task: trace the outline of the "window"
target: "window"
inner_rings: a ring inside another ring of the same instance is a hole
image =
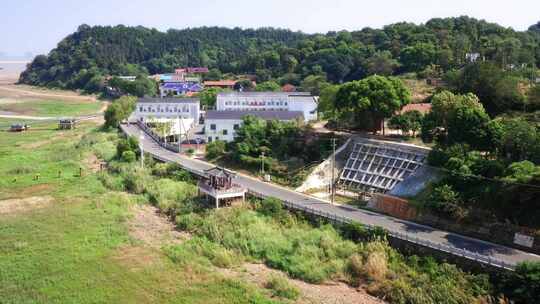
[[[239,128],[239,124],[234,124],[233,126],[233,130],[238,130]]]
[[[226,129],[223,130],[223,135],[228,135],[228,130]]]
[[[143,108],[142,105],[139,109],[140,112],[143,112]]]
[[[210,127],[211,130],[216,130],[216,124],[211,124]]]
[[[212,138],[210,135],[208,138],[208,142],[212,142]]]

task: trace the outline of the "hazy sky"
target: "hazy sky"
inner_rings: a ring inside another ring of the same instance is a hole
[[[243,28],[269,26],[299,30],[310,33],[345,29],[354,30],[366,27],[379,28],[387,24],[402,21],[422,23],[433,17],[444,17],[466,15],[493,22],[522,31],[540,20],[540,0],[361,0],[228,0],[224,1],[212,0],[53,0],[0,0],[0,52],[17,55],[27,52],[38,53],[46,53],[56,45],[58,41],[76,29],[78,25],[85,23],[91,25],[140,25],[165,30],[171,28],[179,28],[217,25],[230,27],[239,26]]]

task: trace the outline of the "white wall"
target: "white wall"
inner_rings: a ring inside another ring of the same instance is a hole
[[[289,102],[289,111],[299,111],[303,112],[305,121],[312,121],[317,120],[317,104],[313,101],[303,100],[301,101],[295,101]]]
[[[134,115],[137,120],[144,118],[156,117],[157,118],[175,118],[179,116],[187,119],[190,118],[194,120],[197,125],[199,118],[200,114],[199,103],[193,103],[189,102],[183,103],[171,103],[159,102],[151,103],[145,102],[147,103],[137,103]]]
[[[242,120],[233,120],[211,119],[205,119],[205,134],[207,142],[214,141],[218,138],[220,140],[228,142],[233,141],[235,134],[234,125],[238,125],[239,128],[242,124]],[[223,134],[223,130],[227,130],[227,135]],[[215,131],[210,127],[215,124]]]

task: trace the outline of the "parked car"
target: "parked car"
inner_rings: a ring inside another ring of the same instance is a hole
[[[12,124],[10,128],[10,131],[13,132],[20,132],[28,130],[30,127],[29,125],[25,124]]]

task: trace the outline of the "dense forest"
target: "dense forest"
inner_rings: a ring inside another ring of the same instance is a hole
[[[218,73],[255,74],[259,83],[276,78],[282,83],[300,84],[307,76],[321,76],[330,82],[337,83],[360,79],[373,74],[389,76],[409,72],[432,76],[461,68],[466,62],[467,53],[478,53],[481,58],[495,63],[504,69],[512,69],[528,77],[540,63],[540,23],[532,26],[528,31],[520,32],[481,20],[465,17],[441,19],[437,18],[420,25],[405,22],[388,25],[381,29],[366,28],[351,32],[343,31],[312,35],[274,28],[249,29],[208,27],[161,31],[141,27],[81,25],[76,32],[63,39],[48,55],[38,55],[19,78],[22,83],[54,87],[84,89],[91,91],[98,90],[105,75],[134,75],[172,72],[174,68],[184,66],[206,66]]]

